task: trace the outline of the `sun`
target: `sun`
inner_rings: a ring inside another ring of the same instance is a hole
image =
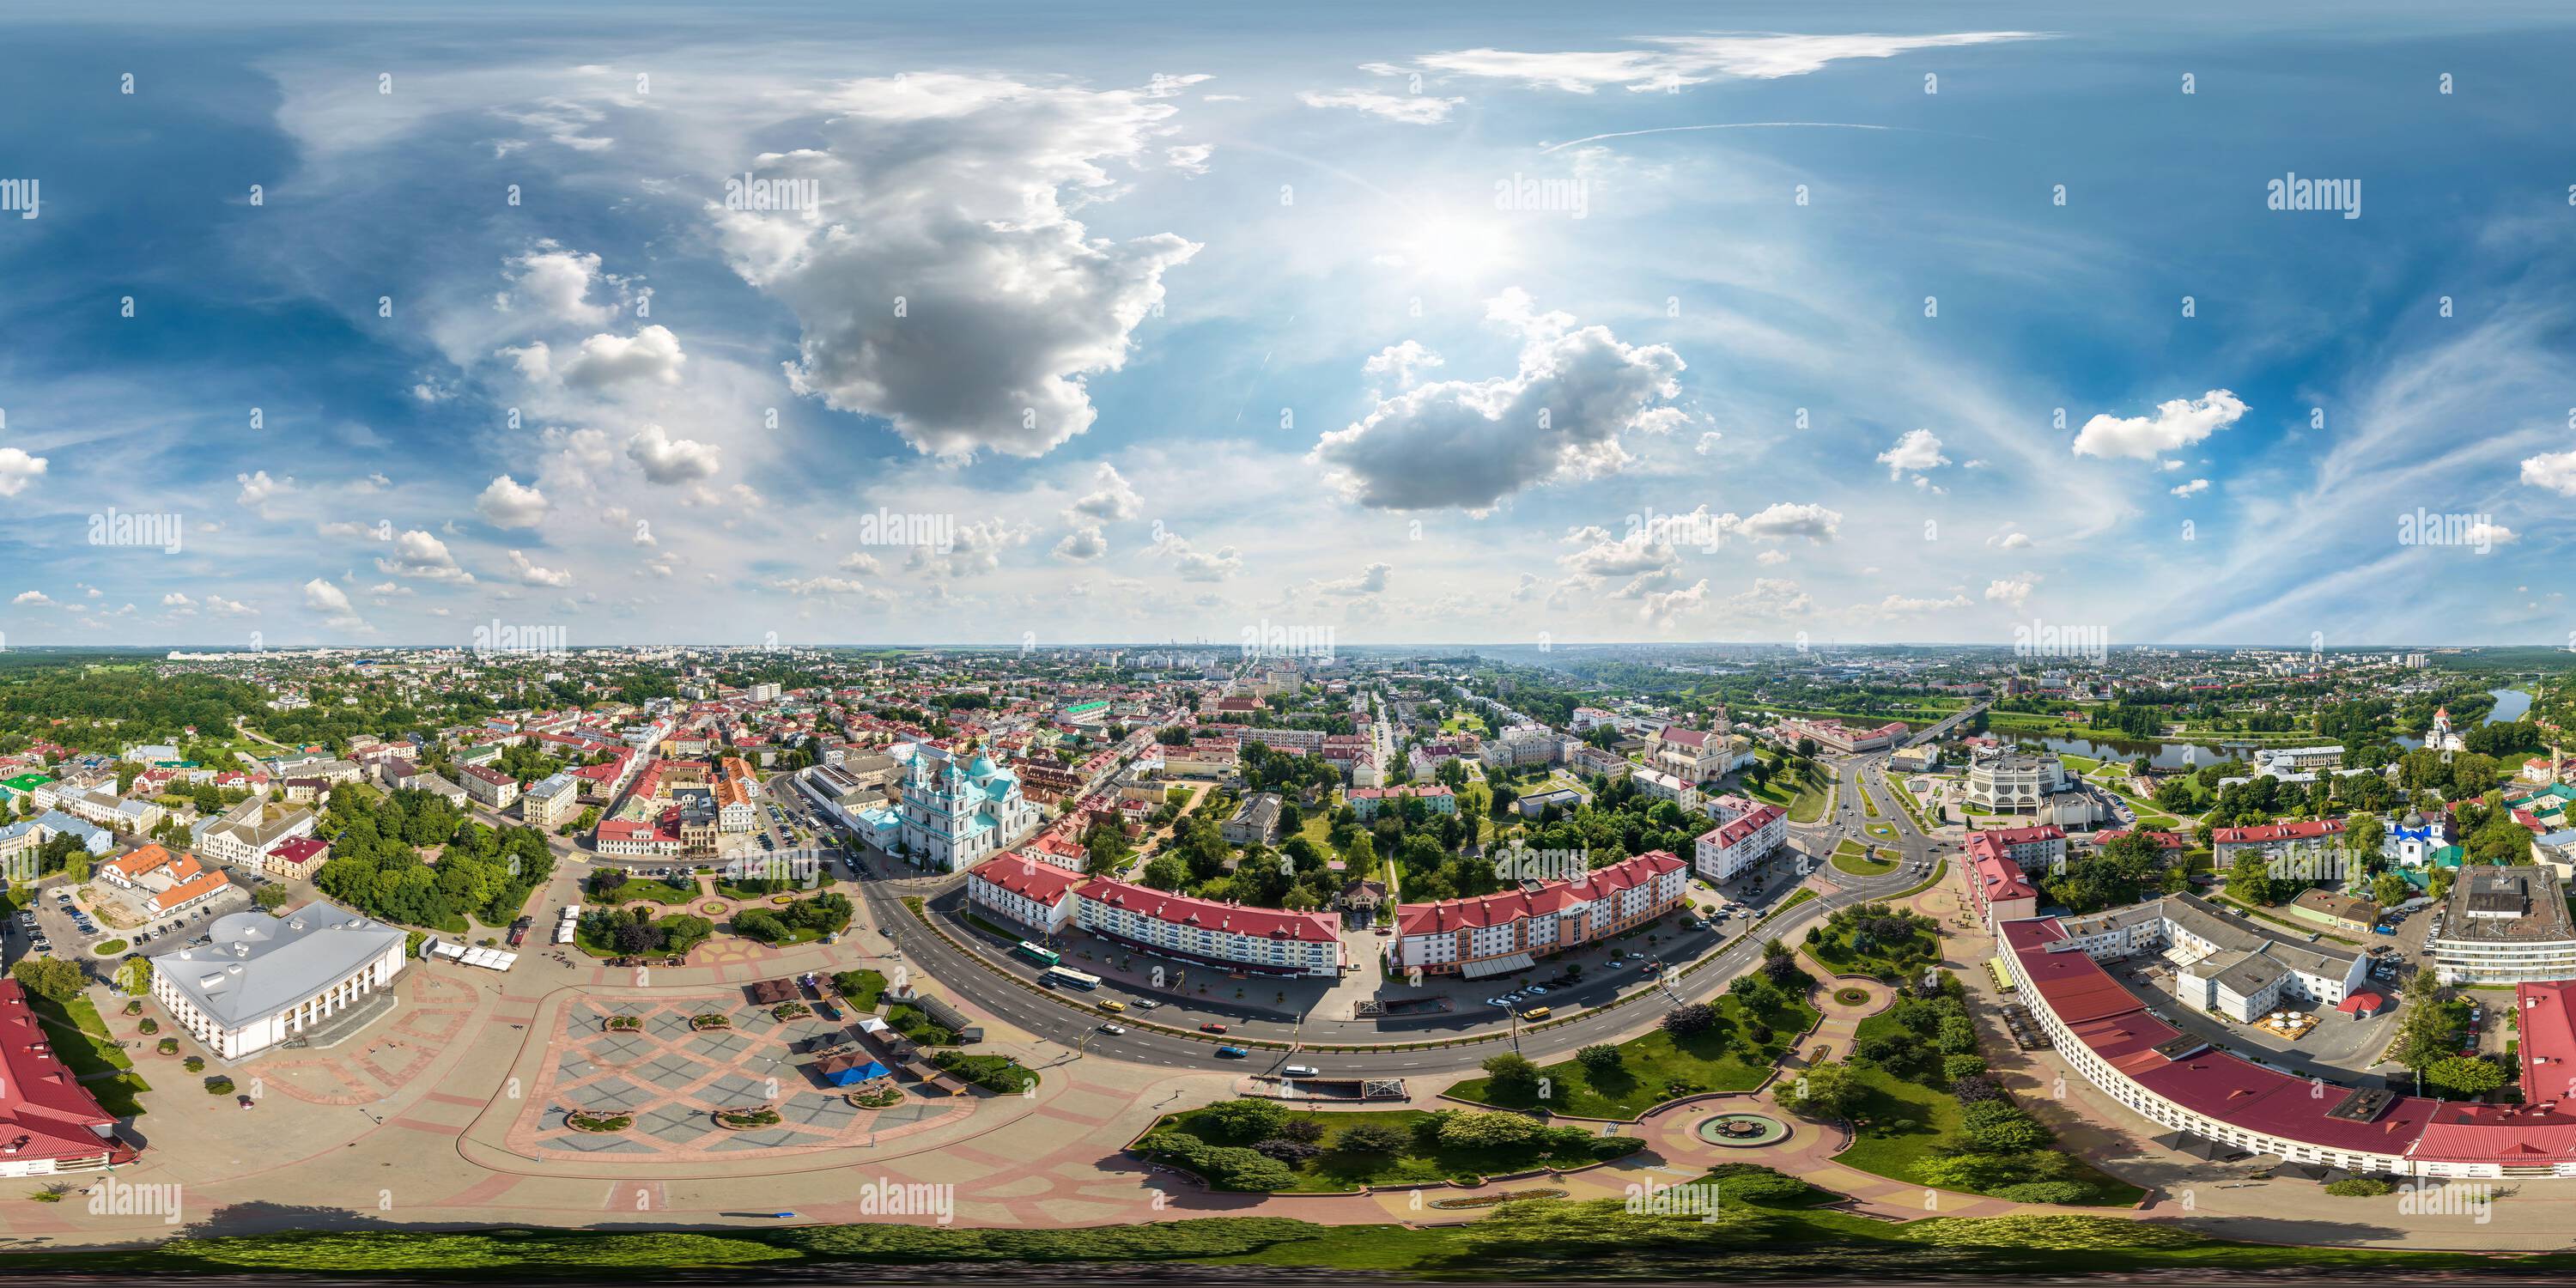
[[[1425,275],[1464,281],[1479,279],[1505,268],[1511,258],[1511,244],[1507,232],[1493,219],[1440,215],[1424,220],[1400,249],[1407,264]]]

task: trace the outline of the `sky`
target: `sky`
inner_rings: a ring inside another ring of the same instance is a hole
[[[1331,638],[1343,644],[1764,641],[2011,643],[2043,626],[2130,644],[2576,644],[2558,567],[2576,533],[2576,148],[2567,135],[2574,14],[2554,5],[2180,4],[2137,18],[2026,4],[1300,6],[1183,17],[1166,6],[525,5],[128,7],[120,27],[41,0],[0,19],[11,106],[0,128],[0,643],[465,645],[501,626],[592,644],[1079,643]]]

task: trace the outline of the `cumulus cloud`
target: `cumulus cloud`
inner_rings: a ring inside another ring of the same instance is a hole
[[[850,80],[830,93],[815,147],[757,159],[765,176],[815,181],[822,217],[808,221],[710,207],[721,247],[742,278],[789,307],[802,327],[798,360],[788,370],[794,388],[841,410],[881,417],[922,453],[1040,455],[1089,428],[1096,414],[1084,380],[1125,364],[1137,329],[1164,298],[1163,274],[1194,256],[1199,246],[1170,232],[1117,241],[1094,237],[1074,213],[1082,204],[1116,195],[1108,163],[1133,164],[1162,144],[1177,108],[1157,89],[1104,91],[945,72]]]
[[[1775,548],[1760,551],[1756,556],[1756,563],[1765,566],[1774,566],[1789,562],[1790,556],[1784,551]]]
[[[257,611],[255,605],[228,599],[219,595],[209,594],[204,602],[207,611],[218,616],[239,618],[253,615]]]
[[[1029,542],[1033,528],[996,518],[975,523],[955,525],[953,539],[944,547],[914,546],[906,567],[955,578],[974,576],[997,570],[1002,551]]]
[[[1166,532],[1153,548],[1154,556],[1171,558],[1179,576],[1186,581],[1211,582],[1221,581],[1242,571],[1244,564],[1236,547],[1225,545],[1212,553],[1198,550],[1187,540],[1174,533]]]
[[[509,261],[511,289],[496,297],[495,306],[504,311],[517,311],[523,308],[549,320],[582,325],[605,324],[617,311],[615,304],[587,302],[594,281],[601,279],[599,255],[569,251],[550,241],[539,243],[535,250]]]
[[[1889,467],[1891,480],[1910,472],[1919,475],[1952,462],[1942,452],[1943,443],[1931,430],[1919,428],[1906,432],[1889,450],[1876,455],[1876,461]]]
[[[1861,606],[1863,615],[1886,619],[1917,617],[1948,610],[1972,607],[1974,602],[1961,593],[1941,600],[1890,593],[1876,604]]]
[[[2524,459],[2520,464],[2520,481],[2528,485],[2540,487],[2563,496],[2576,497],[2576,451],[2540,454]],[[5,453],[0,453],[0,466],[5,466]],[[0,487],[0,495],[10,494],[4,487]]]
[[[444,542],[431,533],[419,529],[401,532],[392,542],[390,555],[375,559],[376,570],[387,575],[462,585],[473,584],[475,579],[458,564]]]
[[[192,610],[197,606],[186,594],[179,592],[165,593],[161,600],[161,606],[167,608]]]
[[[711,478],[720,471],[720,448],[691,440],[670,438],[659,425],[648,425],[629,439],[625,451],[627,457],[640,467],[645,477],[654,484],[677,485]]]
[[[574,579],[568,571],[552,570],[535,565],[520,551],[513,549],[507,552],[512,572],[521,584],[556,588],[569,587]]]
[[[1672,625],[1682,617],[1701,608],[1707,601],[1709,584],[1706,579],[1700,579],[1689,587],[1677,590],[1652,592],[1643,596],[1640,608],[1640,619],[1659,627]]]
[[[1198,144],[1167,147],[1165,151],[1166,160],[1175,169],[1191,175],[1207,174],[1214,149],[1212,145]]]
[[[30,590],[21,593],[12,600],[12,605],[24,607],[48,607],[55,606],[55,601],[41,591]]]
[[[1756,578],[1749,589],[1727,598],[1723,603],[1724,610],[1733,615],[1777,619],[1804,614],[1812,608],[1812,599],[1795,580]]]
[[[2249,408],[2229,390],[2211,390],[2198,399],[2172,399],[2158,405],[2153,415],[2121,418],[2097,413],[2082,426],[2071,448],[2075,454],[2107,458],[2153,460],[2162,453],[2189,447],[2234,424]]]
[[[2010,531],[1986,538],[1985,545],[1991,548],[2006,549],[2024,549],[2033,546],[2033,540],[2026,532]]]
[[[634,381],[675,385],[686,359],[675,334],[659,324],[645,326],[631,338],[604,333],[587,337],[561,366],[561,377],[566,384],[593,388]],[[534,347],[543,354],[542,345]]]
[[[1319,108],[1345,108],[1407,124],[1428,125],[1446,121],[1454,108],[1464,103],[1463,98],[1408,94],[1394,94],[1360,90],[1338,90],[1329,92],[1302,92],[1297,96],[1304,105]]]
[[[1695,449],[1696,454],[1704,456],[1713,454],[1722,443],[1723,433],[1716,431],[1706,431],[1699,436]]]
[[[347,594],[331,582],[317,577],[304,584],[301,589],[305,605],[309,610],[326,616],[326,625],[344,629],[364,626],[364,622],[356,616]]]
[[[1417,60],[1422,68],[1454,75],[1505,80],[1526,87],[1587,94],[1614,84],[1635,92],[1662,91],[1721,78],[1775,79],[1815,72],[1838,60],[1884,59],[1923,49],[1950,48],[2038,38],[2033,32],[1996,31],[1903,36],[1858,33],[1841,35],[1739,34],[1662,38],[1645,41],[1643,48],[1595,52],[1523,52],[1483,48],[1433,54]]]
[[[519,484],[507,474],[494,478],[477,499],[477,511],[489,522],[501,528],[532,528],[545,517],[547,507],[546,499],[536,487]]]
[[[236,479],[241,488],[236,500],[239,505],[253,510],[264,518],[272,517],[269,508],[271,502],[295,490],[294,478],[274,479],[263,469],[250,474],[237,474]]]
[[[1087,494],[1074,503],[1069,514],[1104,521],[1123,521],[1135,518],[1142,510],[1142,498],[1115,467],[1105,462],[1099,465],[1095,475],[1095,491]]]
[[[1320,593],[1337,596],[1362,596],[1379,594],[1386,589],[1392,569],[1390,564],[1382,562],[1369,563],[1356,577],[1319,582],[1314,585]]]
[[[2170,489],[2171,495],[2179,498],[2188,497],[2207,490],[2211,485],[2207,478],[2194,478],[2188,482]]]
[[[1983,597],[1986,601],[2005,604],[2016,610],[2023,607],[2041,578],[2036,574],[2024,573],[2017,576],[1992,580],[1984,590]]]
[[[1353,500],[1372,508],[1414,510],[1447,507],[1482,510],[1533,484],[1615,471],[1628,459],[1620,435],[1631,432],[1667,432],[1686,418],[1668,403],[1678,396],[1683,361],[1668,345],[1625,345],[1602,325],[1578,327],[1567,313],[1533,311],[1528,295],[1514,288],[1487,302],[1486,318],[1517,333],[1523,342],[1515,372],[1509,376],[1429,382],[1383,400],[1359,422],[1324,435],[1311,453]]]
[[[32,456],[23,450],[15,447],[0,447],[0,497],[14,497],[19,495],[39,476],[45,473],[48,465],[48,458]]]
[[[1096,526],[1080,526],[1067,533],[1053,548],[1052,553],[1058,558],[1073,562],[1089,562],[1105,557],[1109,550],[1102,529]]]
[[[1363,373],[1369,375],[1395,375],[1401,388],[1410,388],[1415,382],[1419,371],[1444,365],[1442,356],[1412,338],[1387,347],[1363,362]]]

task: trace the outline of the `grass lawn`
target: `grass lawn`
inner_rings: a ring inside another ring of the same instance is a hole
[[[1854,841],[1845,839],[1832,854],[1832,866],[1839,871],[1858,876],[1876,876],[1894,870],[1898,864],[1880,858]]]
[[[864,1012],[874,1010],[887,983],[885,977],[877,971],[861,969],[834,976],[835,985],[842,997],[853,1009]],[[843,988],[845,979],[848,986]]]
[[[607,895],[596,896],[604,903],[619,906],[646,901],[668,905],[694,902],[701,897],[694,887],[683,889],[668,882],[657,880],[629,880]]]
[[[1571,1168],[1611,1157],[1590,1147],[1574,1150],[1549,1150],[1544,1142],[1481,1148],[1423,1147],[1410,1138],[1414,1125],[1430,1117],[1429,1111],[1400,1110],[1381,1112],[1336,1112],[1311,1114],[1326,1125],[1326,1135],[1317,1143],[1326,1152],[1292,1166],[1297,1180],[1288,1192],[1345,1191],[1371,1185],[1429,1184],[1451,1179],[1510,1174],[1545,1166]],[[1353,1153],[1337,1148],[1343,1135],[1363,1122],[1395,1126],[1409,1137],[1405,1149],[1395,1154]],[[1223,1137],[1207,1126],[1205,1110],[1196,1110],[1163,1118],[1155,1129],[1174,1129],[1218,1145],[1247,1146],[1254,1142]],[[1614,1147],[1626,1153],[1643,1145],[1634,1138],[1593,1138],[1604,1142],[1634,1141]]]
[[[132,1070],[132,1059],[117,1043],[88,996],[77,996],[65,1007],[30,993],[29,1003],[57,1053],[109,1113],[121,1117],[140,1116],[144,1111],[137,1096],[151,1087]],[[89,1080],[91,1075],[111,1073],[116,1076]]]
[[[1949,1094],[1893,1076],[1881,1069],[1852,1067],[1855,1080],[1867,1090],[1854,1116],[1853,1145],[1834,1159],[1859,1170],[1901,1181],[1916,1182],[1912,1167],[1919,1161],[1949,1153],[1946,1143],[1960,1127],[1961,1108]],[[2078,1161],[2066,1178],[2095,1187],[2097,1195],[2091,1206],[2130,1206],[2145,1192]],[[1862,1021],[1855,1039],[1877,1036],[1896,1027],[1891,1017],[1881,1016]]]
[[[1873,795],[1864,788],[1861,793],[1866,818],[1877,818],[1882,815]]]
[[[1816,821],[1824,815],[1829,804],[1830,794],[1827,788],[1807,784],[1788,802],[1787,809],[1790,820],[1794,822],[1807,823]]]
[[[1595,1077],[1573,1060],[1541,1067],[1540,1074],[1554,1094],[1549,1098],[1489,1099],[1486,1078],[1469,1079],[1450,1088],[1449,1095],[1505,1108],[1548,1108],[1560,1113],[1589,1117],[1633,1118],[1659,1102],[1699,1091],[1743,1091],[1758,1086],[1796,1038],[1814,1022],[1818,1013],[1803,1001],[1791,1001],[1760,1018],[1771,1028],[1771,1041],[1759,1044],[1757,1057],[1749,1061],[1736,1045],[1748,1018],[1739,1000],[1723,996],[1715,1003],[1722,1021],[1708,1032],[1678,1040],[1660,1029],[1620,1045],[1624,1064],[1607,1076]],[[1677,1084],[1689,1087],[1688,1091],[1672,1090]]]
[[[1938,932],[1920,931],[1910,940],[1899,946],[1903,951],[1890,952],[1887,945],[1874,945],[1866,955],[1852,952],[1850,931],[1833,929],[1829,921],[1814,928],[1817,940],[1801,944],[1801,951],[1813,961],[1835,973],[1864,975],[1882,978],[1939,962]]]

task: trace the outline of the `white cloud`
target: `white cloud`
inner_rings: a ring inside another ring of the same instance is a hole
[[[264,469],[250,474],[237,474],[236,482],[242,486],[237,498],[237,504],[252,509],[264,518],[271,517],[268,506],[270,502],[295,490],[294,478],[274,479]]]
[[[331,582],[317,577],[304,584],[301,589],[305,605],[309,610],[325,615],[327,625],[343,629],[361,627],[365,624],[355,614],[347,594]]]
[[[1137,331],[1164,297],[1163,274],[1194,256],[1199,246],[1170,232],[1117,241],[1093,236],[1072,212],[1117,193],[1106,163],[1134,163],[1160,145],[1178,108],[1156,91],[1103,90],[940,72],[845,81],[829,95],[815,147],[758,159],[764,173],[817,183],[822,215],[813,221],[710,208],[726,255],[742,278],[788,306],[802,325],[799,359],[789,372],[794,388],[841,410],[882,417],[921,452],[949,456],[988,451],[1036,457],[1089,428],[1097,415],[1084,381],[1124,365]]]
[[[647,425],[627,441],[626,457],[637,464],[650,482],[662,485],[674,485],[711,478],[721,470],[720,448],[691,440],[669,438],[660,425]]]
[[[1317,583],[1316,589],[1325,594],[1340,596],[1362,596],[1379,594],[1386,589],[1392,569],[1390,563],[1374,562],[1369,564],[1355,577]]]
[[[25,607],[48,607],[55,606],[55,601],[41,591],[30,590],[19,594],[12,601],[13,605]]]
[[[1712,454],[1719,446],[1724,435],[1717,431],[1706,431],[1700,435],[1695,448],[1696,454],[1704,456]]]
[[[1197,550],[1190,542],[1176,534],[1167,532],[1152,549],[1156,557],[1169,557],[1174,561],[1177,573],[1183,580],[1202,582],[1221,581],[1242,571],[1243,561],[1236,547],[1224,546],[1212,553]]]
[[[1319,108],[1347,108],[1406,124],[1427,125],[1445,122],[1454,108],[1464,103],[1465,99],[1414,94],[1394,94],[1360,90],[1340,90],[1329,92],[1302,92],[1297,96],[1304,105]]]
[[[2169,489],[2171,495],[2179,498],[2188,497],[2207,490],[2211,485],[2207,478],[2195,478],[2186,483]]]
[[[1174,146],[1165,148],[1166,161],[1175,169],[1194,175],[1209,173],[1209,165],[1214,149],[1212,145],[1196,144]]]
[[[536,250],[510,261],[512,290],[496,298],[495,306],[512,312],[524,303],[546,319],[581,325],[600,325],[618,312],[614,304],[592,304],[586,301],[594,281],[600,279],[600,256],[564,250],[552,242],[542,242]]]
[[[0,447],[0,497],[16,497],[36,478],[45,473],[48,465],[48,458],[32,456],[23,450],[15,447]]]
[[[562,366],[561,375],[567,385],[597,387],[632,381],[677,384],[686,358],[674,333],[659,324],[647,325],[631,338],[602,333],[586,338]]]
[[[520,551],[515,549],[508,552],[512,572],[522,584],[558,588],[569,587],[574,579],[568,571],[552,570],[535,565]]]
[[[1682,359],[1667,345],[1625,345],[1603,326],[1577,327],[1568,314],[1534,312],[1528,296],[1515,287],[1487,302],[1486,318],[1516,332],[1524,343],[1513,375],[1427,383],[1380,401],[1361,421],[1322,436],[1312,454],[1356,502],[1374,508],[1412,510],[1448,507],[1479,510],[1536,483],[1616,471],[1628,458],[1619,437],[1628,432],[1667,432],[1686,417],[1667,403],[1678,396]]]
[[[872,576],[881,575],[883,570],[882,564],[874,555],[864,551],[853,551],[842,559],[837,566],[839,570],[862,572]]]
[[[1457,75],[1507,80],[1529,87],[1588,94],[1605,85],[1619,85],[1636,92],[1667,90],[1720,78],[1774,79],[1816,72],[1841,59],[1885,59],[1921,49],[1948,48],[2039,38],[2033,33],[1998,31],[1897,37],[1862,33],[1842,35],[1745,34],[1660,38],[1644,42],[1648,48],[1597,52],[1521,52],[1479,48],[1431,55],[1417,60],[1422,68]]]
[[[195,602],[183,593],[177,592],[165,593],[161,600],[161,606],[166,608],[183,609],[192,609],[196,607]]]
[[[1104,557],[1109,551],[1102,529],[1096,526],[1079,526],[1070,531],[1053,547],[1052,554],[1059,558],[1074,562],[1089,562]]]
[[[1997,579],[1990,582],[1983,592],[1983,597],[1986,601],[2006,604],[2017,611],[2024,606],[2040,578],[2037,574],[2024,573],[2014,577]]]
[[[255,614],[257,610],[255,605],[228,599],[218,595],[209,594],[205,602],[206,610],[218,616],[231,617],[247,617]]]
[[[1105,462],[1099,465],[1095,475],[1096,490],[1076,501],[1069,514],[1105,521],[1123,521],[1135,518],[1142,512],[1142,498],[1115,467]]]
[[[1942,452],[1942,441],[1929,429],[1917,428],[1907,432],[1888,450],[1877,455],[1876,462],[1889,466],[1891,480],[1910,472],[1918,475],[1951,462]]]
[[[1790,556],[1784,551],[1775,548],[1763,550],[1756,555],[1756,562],[1764,566],[1776,566],[1790,561]]]
[[[2464,544],[2482,549],[2515,543],[2520,540],[2520,534],[2506,526],[2482,519],[2470,524],[2466,531]]]
[[[1962,593],[1943,599],[1931,599],[1891,593],[1874,605],[1862,605],[1860,611],[1863,615],[1884,619],[1892,619],[1924,616],[1932,613],[1972,607],[1974,603]]]
[[[2576,497],[2576,451],[2536,454],[2520,462],[2520,482],[2542,488],[2564,496]],[[0,495],[7,495],[6,489],[0,489]]]
[[[494,478],[478,498],[477,511],[489,522],[501,528],[533,528],[545,516],[548,501],[536,487],[519,484],[507,474]]]
[[[2098,413],[2082,426],[2071,448],[2078,455],[2145,460],[2195,444],[2234,424],[2249,408],[2229,390],[2211,390],[2198,399],[2172,399],[2158,405],[2153,416],[2120,418]]]
[[[955,525],[952,543],[946,549],[924,546],[915,546],[906,564],[907,568],[955,578],[979,575],[997,570],[1002,551],[1028,543],[1033,532],[1031,527],[996,518],[976,523]]]
[[[1709,583],[1704,577],[1685,589],[1653,592],[1643,596],[1640,608],[1640,618],[1659,627],[1672,625],[1680,618],[1701,608],[1707,601]]]
[[[1407,339],[1398,344],[1386,347],[1363,362],[1363,373],[1369,375],[1395,374],[1400,388],[1412,388],[1419,371],[1442,366],[1445,360],[1437,353],[1413,339]]]
[[[1723,600],[1723,608],[1732,615],[1778,619],[1805,613],[1812,608],[1812,599],[1795,580],[1756,578],[1749,589]]]
[[[2024,549],[2033,546],[2033,539],[2025,532],[2013,531],[1990,537],[1984,542],[1988,547],[2003,549]]]
[[[377,571],[387,575],[461,585],[472,585],[476,579],[459,565],[443,541],[426,530],[406,530],[391,542],[391,556],[380,556],[374,561]]]

